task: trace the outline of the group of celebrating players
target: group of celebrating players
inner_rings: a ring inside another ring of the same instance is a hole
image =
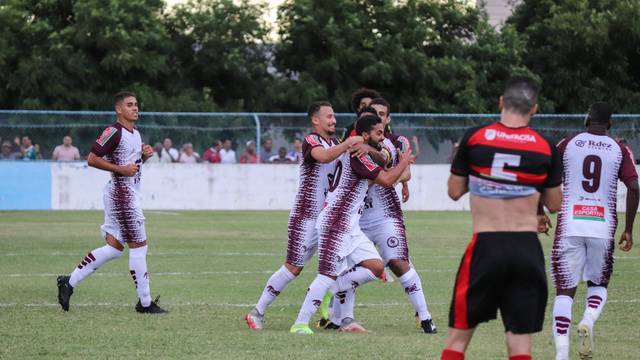
[[[556,146],[528,126],[537,109],[538,85],[527,77],[513,77],[499,99],[500,121],[468,129],[462,138],[452,164],[448,187],[449,196],[456,201],[469,192],[474,233],[458,267],[449,314],[449,333],[440,359],[462,359],[477,325],[496,318],[499,309],[505,330],[509,360],[531,360],[531,335],[542,330],[548,293],[543,251],[536,233],[548,231],[551,224],[544,211],[559,212],[551,258],[551,273],[556,292],[553,308],[552,330],[557,359],[569,359],[569,339],[573,298],[580,279],[588,284],[584,315],[577,327],[580,358],[592,358],[594,326],[605,304],[613,263],[614,239],[617,223],[617,195],[618,179],[627,186],[625,228],[620,239],[621,250],[631,250],[633,225],[639,201],[638,177],[631,149],[606,134],[611,126],[612,107],[605,103],[593,103],[585,119],[586,131],[566,137]],[[438,332],[428,308],[420,278],[410,260],[401,203],[394,185],[403,183],[402,201],[409,199],[410,166],[415,160],[408,139],[391,132],[390,104],[373,90],[362,89],[353,94],[352,104],[358,115],[341,140],[336,139],[336,119],[330,102],[313,102],[307,111],[313,131],[304,138],[299,187],[289,218],[287,251],[284,264],[269,278],[254,309],[244,316],[249,329],[262,330],[266,310],[316,252],[318,256],[318,273],[309,287],[290,333],[314,334],[309,322],[319,308],[322,316],[317,327],[347,332],[367,332],[354,318],[355,288],[382,277],[387,266],[399,280],[424,333]],[[93,145],[88,161],[89,165],[113,173],[104,191],[105,221],[101,228],[107,245],[90,251],[70,275],[57,277],[58,300],[66,312],[75,286],[103,264],[122,255],[126,243],[130,249],[129,265],[139,298],[135,311],[154,314],[167,313],[151,298],[146,261],[146,237],[139,195],[141,164],[153,154],[153,148],[144,144],[134,125],[138,118],[137,100],[133,93],[123,92],[115,96],[116,123],[107,128]]]

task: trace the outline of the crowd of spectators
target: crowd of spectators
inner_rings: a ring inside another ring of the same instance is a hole
[[[215,163],[227,164],[240,163],[245,164],[258,163],[293,164],[302,162],[302,143],[301,139],[295,139],[290,150],[284,146],[279,147],[276,153],[272,139],[265,139],[262,144],[260,157],[258,157],[255,140],[246,141],[243,151],[238,156],[233,148],[233,140],[228,138],[213,141],[211,145],[203,151],[202,155],[194,149],[193,143],[188,142],[181,145],[180,150],[174,147],[172,139],[168,137],[161,142],[154,143],[155,154],[146,161],[150,163]],[[16,136],[13,142],[0,140],[1,144],[0,160],[37,160],[47,158],[42,156],[39,145],[32,142],[28,135],[21,138]],[[62,144],[55,146],[50,158],[54,161],[77,161],[85,159],[87,154],[83,157],[77,147],[73,145],[72,137],[68,135],[63,137]]]

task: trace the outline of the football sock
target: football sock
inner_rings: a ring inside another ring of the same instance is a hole
[[[142,306],[147,308],[151,303],[151,296],[147,269],[146,256],[148,247],[147,245],[137,248],[133,248],[129,250],[129,263],[130,273],[136,286],[136,290]]]
[[[520,354],[522,355],[517,355],[511,356],[510,355],[509,360],[532,360],[532,359],[531,355],[527,354]]]
[[[572,314],[572,306],[573,300],[570,296],[562,295],[557,295],[554,300],[552,326],[553,337],[555,345],[557,358],[568,358],[569,350],[569,339]]]
[[[319,273],[309,287],[303,303],[297,318],[295,324],[309,324],[310,319],[314,315],[321,303],[325,293],[330,289],[335,280],[327,276],[320,274]]]
[[[355,297],[355,288],[351,288],[345,291],[340,292],[338,298],[334,298],[334,304],[337,302],[336,306],[339,307],[338,312],[341,318],[336,324],[340,325],[342,319],[346,318],[350,318],[355,319],[354,315]]]
[[[588,287],[586,296],[587,300],[583,317],[581,323],[586,323],[591,329],[595,322],[599,317],[602,311],[607,299],[607,290],[605,287],[597,286]]]
[[[431,318],[431,315],[428,310],[426,301],[421,284],[421,279],[415,269],[411,268],[408,272],[401,276],[399,280],[407,296],[418,314],[421,321],[426,320]]]
[[[339,276],[336,281],[332,287],[332,291],[334,294],[351,288],[355,288],[366,283],[378,279],[368,268],[360,266],[355,266],[349,270],[345,273]]]
[[[442,352],[441,356],[441,360],[464,360],[465,356],[463,352],[460,352],[448,349],[444,349]]]
[[[346,291],[342,292],[339,292],[334,295],[331,306],[330,311],[330,321],[336,325],[340,325],[343,318],[341,311],[342,307],[340,305],[340,301],[344,302]]]
[[[256,309],[260,314],[264,314],[267,308],[276,298],[280,293],[295,277],[284,265],[269,278],[257,303]]]
[[[116,249],[110,245],[106,245],[95,249],[88,253],[78,266],[73,271],[70,276],[69,283],[74,288],[78,283],[84,279],[107,262],[121,256],[123,252]]]

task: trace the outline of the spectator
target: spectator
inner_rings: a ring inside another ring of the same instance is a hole
[[[230,164],[235,163],[237,162],[236,158],[236,154],[234,150],[231,149],[232,144],[230,139],[225,139],[223,142],[223,146],[219,153],[221,159],[221,163]]]
[[[284,147],[280,147],[277,155],[273,155],[273,156],[269,158],[269,162],[273,163],[282,164],[291,164],[295,162],[292,159],[287,156],[287,149]]]
[[[39,149],[39,144],[33,144],[28,136],[22,136],[22,142],[21,146],[22,158],[24,160],[34,160],[41,159],[41,155]]]
[[[2,145],[0,153],[0,160],[15,160],[19,159],[19,157],[20,153],[12,151],[12,144],[8,141],[4,141]]]
[[[251,140],[246,143],[245,151],[240,155],[239,163],[258,163],[258,160],[256,152],[256,146],[254,141]]]
[[[56,146],[53,152],[52,157],[52,161],[75,161],[80,160],[80,154],[78,148],[72,145],[72,140],[71,136],[63,136],[63,144]]]
[[[271,139],[265,139],[262,145],[261,160],[261,162],[265,163],[269,162],[269,159],[275,155],[276,155],[273,150],[273,143]]]
[[[200,162],[200,157],[198,153],[194,152],[192,143],[185,143],[182,147],[182,149],[178,162],[183,163],[196,163]]]
[[[173,163],[178,161],[179,155],[178,150],[172,147],[172,142],[171,138],[165,138],[163,142],[163,147],[160,158],[160,162],[163,163]]]
[[[156,142],[154,145],[154,151],[153,155],[149,158],[147,160],[144,164],[153,163],[160,163],[162,154],[163,146],[160,142]]]
[[[218,140],[215,140],[211,147],[205,150],[204,154],[203,155],[203,161],[211,163],[220,163],[221,161],[220,155],[219,153],[222,147],[222,141]]]
[[[302,147],[302,142],[300,139],[296,138],[294,141],[293,145],[294,149],[288,152],[287,157],[291,159],[294,163],[302,163],[303,158]]]

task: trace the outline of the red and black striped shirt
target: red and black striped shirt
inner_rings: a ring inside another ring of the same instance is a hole
[[[526,188],[532,188],[540,192],[543,188],[560,186],[561,182],[562,170],[560,160],[555,147],[544,137],[528,126],[515,128],[510,128],[499,122],[495,122],[490,124],[472,128],[467,131],[460,142],[458,150],[454,158],[451,168],[452,173],[461,176],[470,176],[478,178],[482,181],[481,187],[494,186],[498,184],[503,184]],[[496,197],[510,197],[506,194]],[[500,190],[508,192],[508,188]],[[521,192],[522,189],[513,193]]]

